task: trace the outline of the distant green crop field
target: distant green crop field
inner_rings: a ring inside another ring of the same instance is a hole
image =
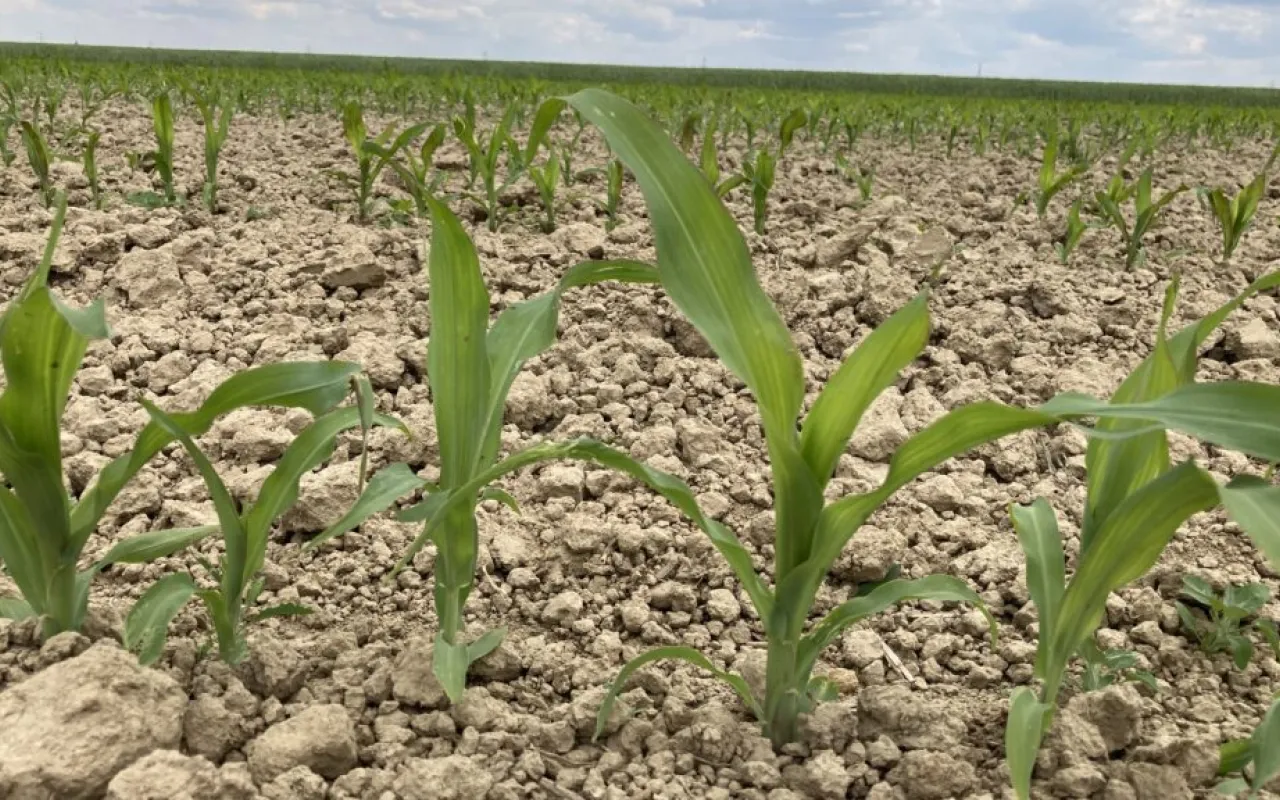
[[[531,79],[573,84],[607,84],[648,83],[669,85],[949,97],[1246,107],[1280,107],[1280,90],[1263,88],[1188,86],[887,74],[704,68],[652,67],[524,62],[457,60],[346,55],[136,48],[0,42],[0,59],[35,57],[71,61],[294,71],[375,72],[404,76],[460,75]]]

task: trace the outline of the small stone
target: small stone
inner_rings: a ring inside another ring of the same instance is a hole
[[[1137,739],[1142,719],[1142,699],[1133,683],[1121,683],[1099,691],[1078,695],[1069,702],[1068,707],[1096,726],[1104,740],[1108,753],[1127,748]]]
[[[432,661],[434,646],[432,640],[425,638],[416,638],[411,640],[395,661],[392,668],[392,694],[398,701],[428,709],[440,708],[445,704],[446,696],[443,688],[435,676],[432,667]]]
[[[1280,334],[1275,329],[1275,325],[1270,325],[1260,317],[1255,317],[1227,336],[1227,348],[1241,360],[1259,359],[1272,359],[1280,357]]]
[[[731,590],[722,588],[711,590],[708,594],[706,605],[707,610],[711,617],[726,623],[731,623],[737,620],[741,613],[741,605]]]
[[[883,657],[883,646],[879,635],[874,631],[866,629],[854,629],[846,633],[842,641],[841,648],[845,656],[855,668],[860,670]]]
[[[543,621],[554,624],[565,625],[580,617],[584,607],[584,602],[580,594],[575,591],[564,591],[552,598],[543,609],[542,616]]]
[[[900,416],[903,399],[901,392],[895,387],[890,387],[880,394],[867,410],[850,440],[849,453],[872,462],[887,462],[898,448],[910,435]]]
[[[907,800],[945,800],[949,798],[965,796],[977,782],[976,773],[972,765],[958,760],[945,753],[922,750],[912,750],[904,753],[900,762],[889,774],[890,781],[904,788]]]
[[[1070,798],[1090,798],[1101,792],[1107,782],[1106,777],[1097,766],[1087,762],[1061,768],[1053,776],[1051,784],[1056,794]]]
[[[488,794],[494,782],[489,773],[469,758],[459,755],[451,755],[446,757],[429,759],[413,758],[408,760],[393,784],[393,790],[401,800],[479,800]]]
[[[851,777],[842,758],[830,750],[821,750],[813,755],[804,766],[804,771],[794,787],[809,798],[826,798],[837,800],[844,798],[851,782]]]
[[[265,800],[325,800],[328,787],[324,779],[305,766],[297,766],[278,776],[269,783],[262,787],[262,794]]]
[[[866,762],[874,768],[882,770],[890,769],[901,760],[901,751],[893,740],[885,735],[881,735],[875,740],[866,745],[865,754]]]
[[[296,716],[277,723],[269,728],[250,745],[249,765],[255,779],[260,783],[268,782],[298,766],[304,766],[325,778],[332,779],[353,768],[357,762],[357,746],[354,727],[343,706],[333,704],[310,706]]]
[[[956,510],[964,503],[965,495],[954,479],[947,475],[936,475],[918,484],[915,494],[923,503],[939,513]]]
[[[538,482],[542,498],[547,499],[558,497],[580,498],[582,493],[585,480],[585,473],[581,466],[570,464],[553,464],[543,468],[538,477]]]
[[[157,750],[138,760],[115,776],[107,787],[106,800],[169,800],[176,797],[185,800],[219,800],[225,796],[222,791],[222,782],[216,767],[205,758],[186,756],[174,750]]]
[[[1187,785],[1180,771],[1173,766],[1138,763],[1128,764],[1129,783],[1133,787],[1137,800],[1192,800],[1193,794]]]
[[[358,242],[352,242],[345,246],[334,258],[334,262],[323,269],[320,280],[326,288],[333,289],[349,287],[359,290],[380,286],[385,283],[387,276],[386,270],[378,264],[375,255],[367,246]]]
[[[891,568],[900,561],[907,549],[908,543],[906,537],[900,532],[871,525],[862,525],[853,544],[843,551],[833,568],[833,573],[842,579],[857,583],[881,581],[886,578]]]
[[[80,655],[54,665],[0,693],[0,731],[21,731],[21,735],[0,735],[0,798],[101,798],[111,780],[123,769],[154,750],[178,748],[182,734],[181,715],[188,697],[173,679],[158,671],[142,668],[134,656],[108,644],[98,644]]]
[[[188,751],[218,763],[229,752],[244,744],[244,720],[226,707],[222,698],[209,695],[199,695],[188,705],[183,718],[184,737]]]
[[[268,633],[259,633],[250,637],[248,644],[248,655],[240,669],[240,677],[251,690],[260,695],[274,697],[280,700],[287,700],[301,689],[309,674],[308,664],[295,645],[289,642],[283,641]]]

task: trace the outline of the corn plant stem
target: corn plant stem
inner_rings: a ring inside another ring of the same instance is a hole
[[[449,542],[449,547],[440,547],[436,569],[435,597],[441,637],[450,644],[456,644],[463,629],[463,610],[473,585],[478,549],[478,532],[473,509],[464,505],[450,514],[439,535],[441,539]]]
[[[50,577],[50,581],[43,625],[43,631],[46,638],[64,632],[78,629],[77,575],[76,564],[73,560],[59,565]]]
[[[776,747],[798,740],[798,719],[805,705],[802,693],[806,690],[801,684],[805,677],[798,674],[799,632],[787,632],[780,636],[770,635],[768,639],[766,665],[766,693],[763,710],[765,717],[762,721],[766,734]]]

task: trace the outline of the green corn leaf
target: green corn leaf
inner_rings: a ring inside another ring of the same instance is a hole
[[[1229,741],[1222,744],[1219,749],[1220,760],[1217,775],[1224,776],[1233,773],[1241,772],[1252,760],[1252,754],[1251,739],[1239,739]],[[1247,784],[1242,788],[1248,788]]]
[[[275,468],[263,483],[256,501],[244,518],[244,531],[247,547],[241,567],[243,584],[247,584],[260,570],[264,561],[270,528],[278,518],[297,502],[301,477],[329,458],[333,452],[338,434],[361,425],[362,411],[354,406],[338,409],[318,418],[299,433],[284,452]],[[373,414],[371,418],[374,423],[383,426],[404,428],[399,421],[381,414]]]
[[[489,301],[474,245],[457,219],[447,207],[433,198],[426,198],[433,222],[428,263],[431,290],[429,304],[432,325],[428,353],[428,370],[441,457],[441,487],[450,490],[468,481],[478,469],[486,437],[487,407],[491,389],[491,371],[486,342],[489,312]]]
[[[825,486],[861,417],[877,396],[894,381],[901,370],[917,357],[927,343],[930,330],[927,293],[922,293],[874,330],[843,363],[827,382],[804,422],[801,437],[802,453],[814,475]]]
[[[542,143],[566,106],[565,100],[557,98],[551,98],[543,103],[535,114],[534,120],[531,126],[524,156],[525,163],[532,163]]]
[[[758,717],[762,716],[762,712],[747,683],[740,675],[720,669],[698,651],[688,646],[666,646],[650,650],[632,659],[625,664],[608,688],[597,715],[595,738],[603,734],[613,713],[618,697],[632,674],[648,664],[662,660],[681,660],[706,671],[729,685],[739,696],[747,707]]]
[[[367,475],[369,434],[373,426],[376,403],[371,383],[367,376],[362,373],[354,377],[355,392],[361,431],[361,457],[358,478],[358,493],[363,492]]]
[[[219,531],[216,525],[207,525],[191,528],[169,529],[138,534],[114,545],[94,566],[95,571],[112,564],[121,563],[137,564],[146,563],[177,553]]]
[[[393,506],[397,500],[412,492],[426,488],[427,482],[417,476],[407,464],[395,463],[384,468],[373,476],[355,503],[343,516],[320,534],[306,543],[304,550],[311,550],[332,539],[356,528],[371,517]]]
[[[484,657],[496,649],[506,637],[507,631],[506,627],[498,627],[487,632],[467,646],[467,653],[468,665]]]
[[[1026,580],[1031,597],[1036,606],[1039,618],[1040,640],[1037,655],[1037,672],[1043,675],[1044,663],[1049,657],[1048,649],[1052,641],[1050,633],[1056,629],[1063,595],[1066,589],[1065,562],[1062,540],[1053,507],[1041,497],[1029,506],[1011,505],[1011,517],[1026,559]]]
[[[700,167],[708,182],[715,186],[720,178],[717,147],[715,136],[715,120],[710,120],[704,132],[700,155]]]
[[[1147,420],[1227,449],[1236,450],[1269,462],[1280,462],[1280,386],[1251,382],[1224,381],[1186,384],[1156,399],[1119,405],[1072,393],[1058,395],[1042,406],[1041,411],[1057,415],[1086,416],[1096,414],[1116,419]]]
[[[780,143],[778,152],[779,156],[790,147],[796,131],[808,124],[808,117],[803,110],[794,109],[784,118],[780,125],[779,134]]]
[[[561,299],[565,291],[608,281],[631,283],[655,283],[659,280],[657,268],[642,262],[625,260],[583,262],[569,269],[554,290],[508,308],[498,316],[486,337],[491,385],[482,426],[486,436],[479,463],[488,466],[496,456],[508,392],[524,363],[549,349],[555,343]]]
[[[23,597],[42,607],[48,592],[47,582],[57,567],[56,553],[45,540],[49,533],[38,531],[25,505],[6,487],[0,485],[0,563],[4,564]]]
[[[36,616],[34,609],[23,599],[9,596],[0,596],[0,618],[10,619],[16,621],[21,621]]]
[[[1040,702],[1034,691],[1026,687],[1017,687],[1012,694],[1005,734],[1006,756],[1015,793],[1019,800],[1029,800],[1032,775],[1046,723],[1053,711],[1053,705]]]
[[[766,428],[772,432],[792,431],[802,401],[804,382],[799,355],[782,321],[757,279],[745,244],[733,220],[704,179],[660,129],[631,103],[601,90],[587,89],[567,98],[568,103],[603,132],[611,148],[634,174],[649,206],[662,283],[676,305],[706,339],[729,369],[750,387],[760,406]]]
[[[248,617],[248,621],[256,623],[267,619],[289,617],[307,616],[315,613],[315,609],[305,605],[293,603],[283,603],[258,610]]]
[[[1250,536],[1254,543],[1273,564],[1280,566],[1280,486],[1273,486],[1259,478],[1248,476],[1238,476],[1226,485],[1219,488],[1220,500],[1234,521]]]
[[[223,571],[223,596],[239,599],[245,585],[245,566],[248,562],[251,544],[235,501],[211,462],[179,422],[145,399],[140,401],[154,422],[180,443],[195,464],[206,486],[214,505],[226,549],[225,564]]]
[[[462,701],[465,691],[466,674],[470,664],[467,644],[461,641],[449,642],[442,633],[436,636],[432,656],[432,666],[433,672],[451,702],[456,704]]]
[[[1056,660],[1047,671],[1046,680],[1050,686],[1056,686],[1070,656],[1096,627],[1110,593],[1150,570],[1178,528],[1191,516],[1210,507],[1217,498],[1218,487],[1209,474],[1189,462],[1172,469],[1135,492],[1102,522],[1090,548],[1084,555],[1063,597],[1057,629],[1053,631],[1050,651]]]
[[[727,366],[752,391],[760,411],[774,477],[778,570],[781,575],[808,558],[814,524],[822,502],[821,488],[800,454],[796,424],[805,389],[801,360],[787,329],[756,277],[748,249],[734,221],[703,176],[660,129],[631,103],[601,90],[588,89],[567,98],[568,103],[602,131],[610,147],[631,170],[644,194],[654,232],[659,272],[667,294]]]
[[[184,573],[177,573],[163,577],[146,590],[129,612],[124,623],[123,637],[125,648],[138,654],[140,663],[145,666],[153,664],[162,656],[170,623],[196,592],[197,587],[191,576]]]
[[[797,663],[801,674],[808,675],[822,652],[851,625],[900,603],[910,600],[930,600],[968,603],[977,607],[987,619],[993,639],[996,634],[996,624],[979,596],[963,581],[948,575],[931,575],[919,579],[886,581],[865,595],[859,596],[840,605],[827,614],[799,644]]]
[[[521,512],[518,501],[509,493],[496,487],[488,487],[481,492],[480,501],[493,500],[509,508],[513,513],[520,514]]]
[[[1261,791],[1266,784],[1280,772],[1280,700],[1276,700],[1269,708],[1262,721],[1251,737],[1251,747],[1254,770],[1252,785],[1255,791]]]
[[[305,409],[313,414],[322,414],[340,403],[348,393],[351,377],[360,369],[355,363],[335,362],[285,362],[249,369],[233,375],[216,388],[196,411],[168,415],[193,437],[207,432],[217,418],[236,409],[252,406],[270,406]],[[174,439],[164,427],[153,421],[140,432],[131,451],[113,460],[99,475],[96,483],[84,493],[72,511],[72,527],[74,540],[82,547],[111,503],[123,488],[151,458]]]

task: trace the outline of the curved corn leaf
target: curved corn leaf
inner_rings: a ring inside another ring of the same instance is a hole
[[[1280,486],[1271,485],[1259,478],[1251,476],[1238,476],[1226,485],[1219,488],[1219,498],[1233,520],[1250,536],[1254,543],[1273,564],[1280,566]]]
[[[531,126],[524,156],[525,163],[532,163],[542,143],[566,106],[566,102],[559,98],[551,98],[543,102],[535,114],[534,120]]]
[[[1005,751],[1014,790],[1018,800],[1029,800],[1032,775],[1046,724],[1053,711],[1053,705],[1040,702],[1034,691],[1026,687],[1017,687],[1012,694],[1005,733]]]
[[[859,596],[840,605],[827,614],[799,644],[797,659],[797,670],[802,677],[809,675],[822,651],[851,625],[907,600],[932,600],[968,603],[977,607],[986,617],[993,639],[997,633],[995,621],[976,592],[960,579],[946,575],[930,575],[919,579],[886,581],[865,595]]]
[[[1042,406],[1041,410],[1050,414],[1076,416],[1098,415],[1116,419],[1153,421],[1165,427],[1213,444],[1272,462],[1280,461],[1280,386],[1253,382],[1221,381],[1223,382],[1186,384],[1153,400],[1119,405],[1072,393],[1058,395]]]
[[[1280,700],[1276,700],[1271,705],[1250,739],[1254,772],[1252,779],[1252,786],[1255,791],[1261,791],[1266,784],[1280,772]]]
[[[304,545],[304,551],[311,550],[332,539],[356,528],[369,518],[391,507],[398,500],[408,494],[426,487],[427,482],[417,476],[407,464],[396,463],[387,466],[373,476],[353,506],[327,529]]]
[[[299,433],[288,446],[269,476],[264,481],[254,504],[244,517],[244,533],[247,544],[244,561],[237,566],[233,560],[227,569],[240,569],[243,585],[247,585],[263,566],[271,525],[297,502],[301,477],[332,456],[338,434],[361,425],[363,413],[357,406],[338,409],[316,419]],[[371,422],[382,426],[403,428],[402,423],[388,416],[374,413]]]
[[[254,368],[233,375],[216,388],[196,411],[167,415],[193,437],[207,432],[217,418],[231,411],[248,406],[273,406],[304,409],[316,415],[326,412],[342,401],[349,391],[350,379],[359,369],[358,365],[346,362],[286,362]],[[101,471],[96,482],[82,496],[71,512],[73,539],[81,549],[111,503],[123,488],[151,458],[174,439],[164,428],[153,420],[140,432],[131,451],[117,458]]]
[[[611,717],[619,695],[625,687],[627,681],[634,672],[646,665],[661,660],[681,660],[706,671],[728,684],[758,719],[762,716],[762,712],[747,683],[740,675],[720,669],[698,651],[688,646],[666,646],[650,650],[632,659],[625,664],[608,688],[598,712],[594,738],[598,738],[604,731]]]
[[[1052,645],[1051,631],[1056,630],[1063,596],[1066,589],[1065,558],[1061,536],[1053,508],[1046,500],[1040,498],[1028,506],[1012,505],[1010,510],[1013,523],[1026,560],[1026,582],[1039,617],[1040,638],[1037,650],[1036,673],[1043,676],[1046,660],[1050,659],[1049,649]]]
[[[140,663],[145,666],[155,663],[163,653],[169,625],[195,593],[197,588],[191,576],[184,573],[176,573],[164,577],[148,588],[134,605],[126,617],[123,632],[124,645],[126,649],[137,653]]]
[[[6,596],[0,596],[0,618],[11,619],[9,620],[20,621],[36,616],[36,612],[26,601],[21,598]]]
[[[921,293],[867,336],[826,383],[805,420],[801,435],[801,446],[805,461],[823,486],[829,481],[838,460],[865,411],[882,391],[895,380],[899,372],[919,355],[927,343],[930,329],[926,293]]]
[[[454,214],[443,204],[433,198],[426,198],[433,222],[428,260],[430,295],[431,334],[428,349],[428,369],[441,458],[441,488],[451,489],[463,484],[473,476],[479,467],[484,442],[491,378],[486,342],[489,311],[489,300],[474,246]]]
[[[217,525],[206,525],[197,527],[178,529],[169,529],[138,534],[116,544],[93,566],[96,571],[112,564],[121,563],[137,564],[146,563],[171,555],[204,539],[218,531]]]

